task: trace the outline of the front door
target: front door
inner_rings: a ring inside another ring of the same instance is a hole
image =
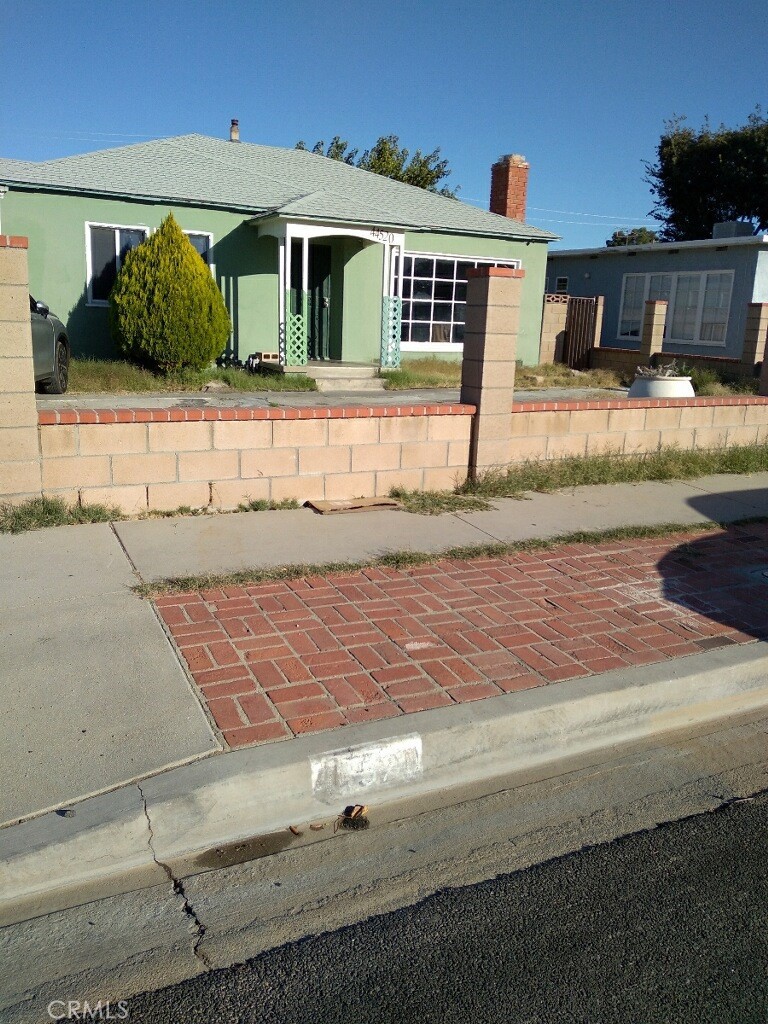
[[[328,360],[330,356],[330,317],[331,295],[331,245],[310,243],[309,252],[308,285],[309,289],[308,300],[308,354],[310,360]]]

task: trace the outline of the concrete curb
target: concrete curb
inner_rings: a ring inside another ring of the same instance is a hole
[[[728,647],[669,662],[619,671],[459,705],[236,752],[184,766],[77,804],[73,818],[54,812],[0,831],[0,927],[112,895],[131,892],[229,864],[226,848],[238,847],[240,861],[298,844],[332,839],[332,828],[296,839],[287,826],[334,819],[346,804],[363,800],[376,808],[399,800],[506,775],[580,754],[768,706],[768,641]]]

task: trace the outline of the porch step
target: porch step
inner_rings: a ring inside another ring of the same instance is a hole
[[[306,367],[302,367],[303,372],[308,376],[314,379],[320,392],[376,391],[383,391],[383,381],[378,375],[378,368],[370,364],[357,364],[325,362],[310,362]]]

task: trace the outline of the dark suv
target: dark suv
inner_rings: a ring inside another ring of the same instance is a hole
[[[63,394],[67,391],[70,354],[70,346],[63,323],[51,312],[45,303],[37,301],[30,294],[30,304],[35,384],[38,389],[50,394]]]

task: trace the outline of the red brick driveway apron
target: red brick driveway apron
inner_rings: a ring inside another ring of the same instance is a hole
[[[165,596],[155,602],[208,709],[229,747],[261,743],[493,696],[577,677],[695,654],[710,648],[768,637],[768,524],[760,523],[710,533],[557,547],[465,561],[448,560],[403,570],[371,568],[350,573]]]

